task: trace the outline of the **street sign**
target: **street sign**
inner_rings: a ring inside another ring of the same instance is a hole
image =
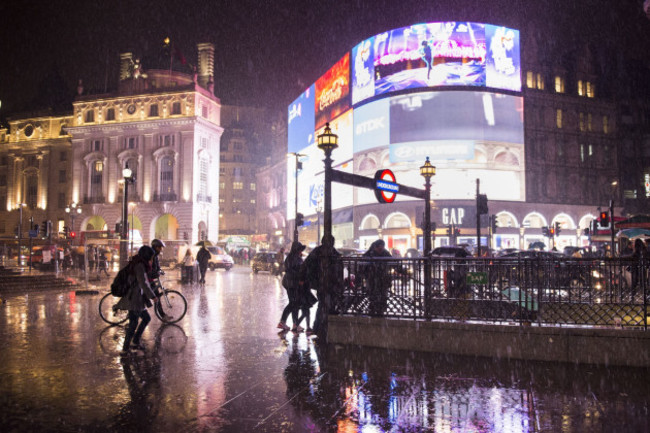
[[[378,170],[375,174],[374,181],[375,179],[375,196],[380,203],[393,203],[399,190],[399,185],[396,183],[396,179],[394,173],[388,169]]]
[[[485,272],[468,272],[466,276],[466,282],[467,284],[476,285],[483,285],[487,284],[488,280],[487,279],[487,273]]]
[[[38,231],[36,230],[29,230],[28,232],[28,236],[31,238],[36,238],[38,235]]]

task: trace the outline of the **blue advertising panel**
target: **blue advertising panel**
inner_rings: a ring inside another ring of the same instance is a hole
[[[486,86],[496,88],[517,91],[521,91],[520,50],[519,31],[517,30],[491,25],[486,25],[485,30],[487,45],[486,76]]]
[[[313,84],[291,104],[288,109],[288,152],[297,152],[308,146],[315,141],[315,84]]]
[[[390,142],[390,99],[386,98],[369,103],[354,110],[354,133],[353,137],[354,149],[354,154],[376,147],[386,147]]]
[[[362,42],[352,49],[352,96],[352,105],[375,95],[375,79],[374,56],[374,36]]]

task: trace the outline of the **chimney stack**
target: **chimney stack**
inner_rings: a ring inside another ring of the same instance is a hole
[[[130,51],[126,53],[120,53],[120,81],[126,80],[131,77],[131,66],[133,62],[133,55]]]
[[[202,87],[208,89],[208,83],[213,82],[214,66],[214,45],[211,43],[200,43],[197,45],[198,51],[198,84]]]

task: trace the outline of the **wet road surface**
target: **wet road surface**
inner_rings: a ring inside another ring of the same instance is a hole
[[[188,300],[188,314],[176,325],[163,326],[155,316],[144,335],[146,353],[122,359],[118,354],[125,333],[122,326],[107,326],[99,317],[97,306],[101,296],[49,291],[32,294],[0,294],[5,302],[0,308],[0,431],[236,432],[649,432],[648,410],[650,383],[647,369],[608,368],[559,364],[515,362],[326,345],[303,335],[279,334],[276,325],[286,300],[279,278],[238,267],[229,272],[209,272],[206,286],[177,284],[174,272],[167,276],[168,286],[181,290]]]

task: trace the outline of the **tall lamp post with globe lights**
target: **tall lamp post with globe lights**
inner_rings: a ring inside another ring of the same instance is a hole
[[[123,186],[124,190],[122,208],[121,231],[120,235],[121,239],[120,246],[120,268],[124,267],[128,262],[128,193],[129,185],[135,181],[132,170],[127,166],[122,170],[123,180]]]
[[[430,215],[431,179],[436,173],[436,167],[430,163],[429,157],[427,157],[424,165],[420,167],[420,174],[425,178],[425,203],[424,226],[423,230],[424,242],[423,249],[424,257],[427,258],[431,252],[431,226]],[[431,264],[430,260],[425,260],[424,275],[425,303],[425,316],[429,317],[430,304],[431,278]]]
[[[69,216],[70,220],[70,225],[69,229],[71,232],[76,230],[75,229],[74,222],[77,215],[79,215],[82,213],[82,209],[78,205],[75,201],[66,206],[65,211]]]

